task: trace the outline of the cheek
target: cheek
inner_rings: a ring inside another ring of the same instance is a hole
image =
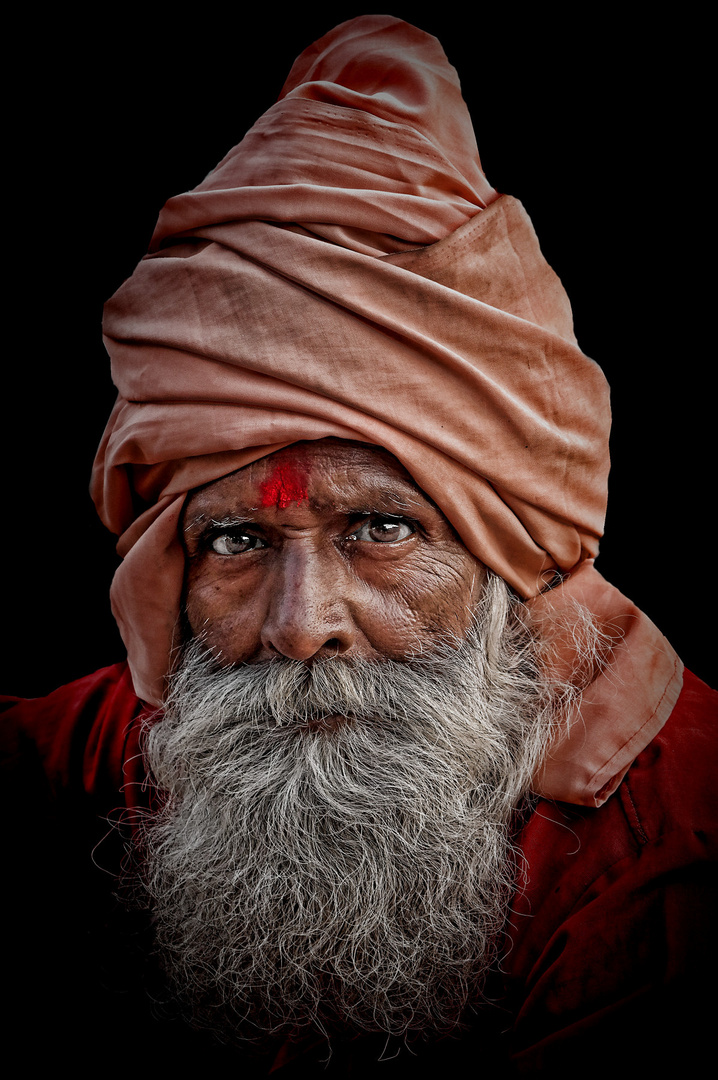
[[[438,555],[433,551],[430,558],[416,560],[395,576],[390,588],[375,590],[372,601],[362,604],[361,616],[367,637],[371,637],[378,650],[388,655],[399,656],[423,643],[429,644],[447,635],[463,637],[470,625],[485,580],[485,567],[466,552],[449,550]]]
[[[423,576],[424,587],[420,601],[427,627],[437,633],[464,634],[470,625],[474,610],[482,590],[485,574],[484,566],[467,553],[451,551],[445,559],[436,560]]]
[[[261,630],[262,614],[261,590],[244,588],[238,584],[202,571],[194,572],[190,569],[187,582],[185,607],[188,623],[193,636],[202,638],[210,648],[225,655],[229,660],[241,659],[256,649]]]

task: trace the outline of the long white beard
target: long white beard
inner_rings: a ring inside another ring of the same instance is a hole
[[[406,662],[347,663],[337,658],[308,665],[284,660],[235,668],[218,668],[198,645],[189,648],[174,683],[164,718],[149,731],[145,755],[162,796],[162,808],[140,831],[144,881],[154,913],[157,945],[172,983],[195,1023],[216,1027],[228,1038],[315,1028],[432,1034],[449,1031],[480,998],[483,979],[493,961],[514,883],[513,825],[556,720],[555,697],[538,674],[531,637],[515,616],[504,582],[492,576],[468,639]]]

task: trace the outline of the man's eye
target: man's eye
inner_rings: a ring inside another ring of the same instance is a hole
[[[401,542],[416,532],[416,527],[413,523],[406,520],[381,517],[371,517],[349,535],[348,539],[353,540],[387,543]]]
[[[239,530],[220,533],[211,539],[211,547],[214,552],[221,555],[239,555],[267,545],[261,538]]]

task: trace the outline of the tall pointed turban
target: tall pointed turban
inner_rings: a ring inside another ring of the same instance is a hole
[[[332,436],[380,445],[396,456],[452,523],[468,549],[527,598],[539,593],[555,570],[568,571],[596,554],[603,525],[607,489],[609,412],[607,384],[599,368],[581,352],[574,337],[570,307],[561,283],[542,257],[531,223],[519,201],[495,193],[483,174],[471,122],[456,77],[436,39],[390,16],[362,16],[334,29],[299,56],[277,102],[196,189],[169,200],[159,218],[149,253],[106,305],[105,334],[119,396],[97,456],[91,490],[103,522],[120,536],[121,563],[113,585],[113,603],[139,696],[158,703],[178,623],[184,561],[177,530],[185,493],[295,441]]]

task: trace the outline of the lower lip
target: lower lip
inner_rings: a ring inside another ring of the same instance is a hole
[[[308,731],[315,732],[325,731],[329,732],[337,730],[350,722],[348,717],[340,714],[330,714],[318,718],[314,718],[302,725],[303,729]]]

